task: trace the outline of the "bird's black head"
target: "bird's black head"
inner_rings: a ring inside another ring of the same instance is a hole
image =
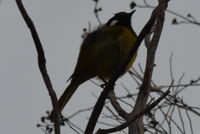
[[[132,29],[131,24],[131,18],[132,14],[136,11],[134,9],[132,12],[128,13],[124,12],[120,12],[115,14],[113,18],[112,16],[111,20],[110,18],[106,24],[107,26],[111,26],[120,25],[125,26]]]

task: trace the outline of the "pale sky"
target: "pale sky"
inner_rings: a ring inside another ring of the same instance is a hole
[[[37,65],[37,57],[36,52],[30,32],[23,20],[14,0],[2,0],[0,4],[0,44],[0,104],[1,108],[0,113],[0,132],[8,134],[23,134],[27,133],[30,134],[43,133],[40,129],[36,128],[36,124],[40,122],[40,118],[46,110],[51,110],[51,105],[50,98],[46,89]],[[47,62],[47,67],[54,89],[59,97],[69,83],[65,81],[69,78],[73,71],[79,51],[81,40],[82,28],[87,28],[90,21],[92,29],[99,24],[93,14],[94,2],[91,0],[61,0],[57,1],[53,0],[23,0],[25,6],[36,27],[44,48]],[[164,28],[158,48],[155,62],[157,66],[155,68],[153,78],[158,85],[165,85],[170,83],[169,70],[169,58],[172,51],[174,52],[173,58],[174,76],[176,78],[175,83],[177,83],[179,77],[185,72],[185,76],[183,82],[187,82],[200,76],[200,64],[199,59],[200,55],[199,51],[200,47],[199,43],[200,27],[193,25],[186,25],[186,24],[175,26],[171,25],[171,20],[175,17],[167,12]],[[68,116],[79,109],[93,106],[96,100],[91,94],[99,95],[101,90],[89,81],[80,86],[76,93],[70,101],[67,108],[65,108],[64,115]],[[108,1],[103,0],[98,4],[104,9],[100,14],[100,18],[104,23],[115,13],[121,11],[130,11],[129,5],[132,0],[110,0]],[[200,21],[200,17],[199,0],[170,0],[168,8],[185,16],[190,13]],[[152,10],[150,9],[138,9],[132,18],[132,25],[137,34],[147,21]],[[199,98],[199,87],[194,87],[185,91],[182,96],[187,103],[200,107]],[[144,69],[146,47],[142,45],[139,51],[139,55],[134,65],[137,69],[140,62]],[[135,89],[135,84],[127,74],[116,83],[123,82],[127,87]],[[74,123],[79,124],[83,130],[87,121],[84,116],[81,118],[74,118]],[[200,119],[194,117],[195,121],[194,125],[194,129],[197,134],[199,129]],[[75,133],[67,126],[63,129],[63,133]],[[116,89],[119,95],[125,95],[125,92]],[[85,116],[89,118],[89,114]]]

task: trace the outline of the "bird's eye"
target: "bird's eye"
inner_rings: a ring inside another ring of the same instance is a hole
[[[114,26],[119,22],[117,20],[113,20],[110,24],[110,26]]]

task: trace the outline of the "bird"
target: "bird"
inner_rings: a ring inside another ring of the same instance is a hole
[[[81,84],[92,78],[96,77],[105,81],[110,79],[114,72],[116,72],[119,67],[123,61],[125,61],[129,53],[130,49],[134,46],[137,39],[137,36],[131,25],[131,18],[135,10],[128,13],[126,12],[118,12],[103,25],[99,27],[95,30],[87,34],[83,41],[81,45],[79,54],[76,66],[70,78],[71,81],[69,85],[58,100],[58,113],[62,114],[61,113],[63,109],[77,89]],[[130,69],[136,58],[137,51],[126,66],[124,72],[121,76]],[[79,101],[82,99],[81,97]]]

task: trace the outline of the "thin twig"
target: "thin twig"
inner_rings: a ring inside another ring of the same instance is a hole
[[[94,108],[93,107],[92,105],[92,107],[81,109],[71,115],[67,117],[66,118],[66,119],[70,119],[79,114],[83,112],[89,111]]]
[[[191,134],[194,134],[193,129],[192,121],[189,114],[187,108],[185,111],[188,119],[189,121],[190,126]]]
[[[77,125],[75,125],[68,120],[69,121],[66,121],[67,124],[75,133],[80,134],[76,129],[82,130],[77,127],[75,126]],[[74,129],[74,127],[75,127],[75,128]]]
[[[112,105],[120,116],[125,119],[127,119],[128,115],[127,117],[128,113],[127,112],[123,110],[123,109],[118,102],[114,92],[113,91],[109,92],[108,97],[108,98],[111,102]]]
[[[165,11],[180,18],[186,21],[184,23],[186,24],[187,21],[187,24],[194,24],[198,26],[200,26],[200,22],[197,22],[197,21],[193,19],[191,20],[188,18],[178,13],[168,9]],[[141,8],[147,8],[154,9],[155,7],[156,6],[146,5],[141,5],[137,4],[136,7]]]
[[[131,118],[131,119],[124,123],[116,127],[108,129],[99,129],[96,134],[103,134],[110,133],[118,131],[120,131],[125,128],[130,124],[136,120],[138,118],[143,115],[147,113],[152,109],[162,100],[170,93],[169,88],[166,92],[155,101],[144,109],[143,111],[137,114],[135,114],[135,116]]]
[[[184,134],[186,133],[185,126],[183,119],[183,118],[180,108],[178,108],[178,114],[181,121],[181,122],[183,133]]]

